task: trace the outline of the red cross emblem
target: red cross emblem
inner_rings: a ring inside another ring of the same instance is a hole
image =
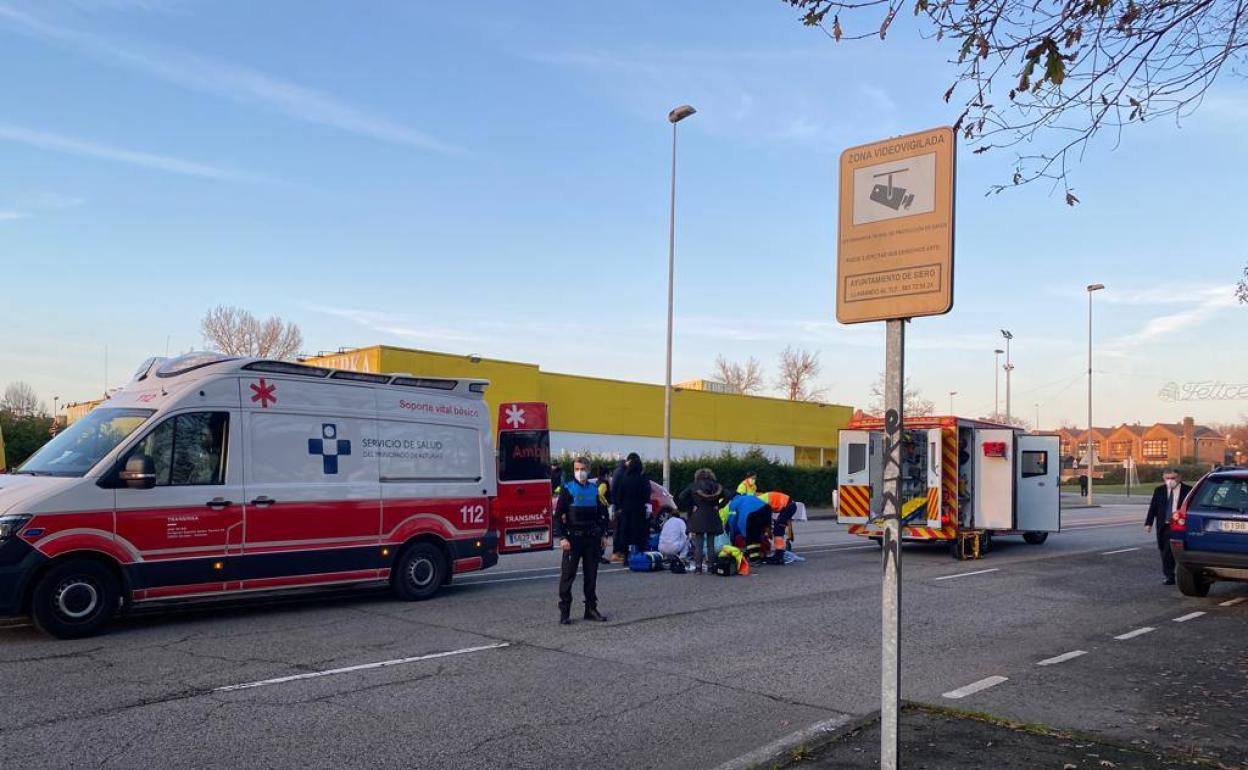
[[[262,408],[267,408],[271,400],[275,404],[278,401],[275,394],[276,384],[266,384],[265,379],[261,378],[258,384],[254,383],[250,384],[250,388],[254,394],[251,398],[252,403],[259,402]]]

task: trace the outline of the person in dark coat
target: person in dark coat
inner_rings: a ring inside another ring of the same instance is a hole
[[[619,461],[611,477],[609,486],[610,494],[608,500],[613,533],[612,554],[610,561],[616,563],[624,563],[627,553],[627,546],[619,531],[619,504],[615,497],[615,490],[619,489],[621,483],[626,472],[627,461],[635,457],[640,459],[636,453],[630,453],[625,460]]]
[[[1180,483],[1178,472],[1172,469],[1166,469],[1163,473],[1163,484],[1155,488],[1149,506],[1145,523],[1146,531],[1152,531],[1155,525],[1157,544],[1161,555],[1164,578],[1163,583],[1172,586],[1175,582],[1175,559],[1171,550],[1169,531],[1170,516],[1177,510],[1191,490],[1191,486]]]
[[[713,571],[713,560],[715,556],[713,545],[716,537],[723,531],[719,510],[727,503],[728,498],[711,469],[703,468],[695,473],[694,482],[681,493],[678,502],[679,509],[688,513],[688,529],[692,533],[694,566],[695,574],[701,574],[705,565],[708,572]]]
[[[626,461],[626,471],[613,491],[613,499],[616,507],[617,525],[615,544],[618,549],[621,545],[626,554],[631,547],[641,552],[646,550],[649,532],[646,508],[650,501],[650,482],[644,473],[641,459],[635,453]]]

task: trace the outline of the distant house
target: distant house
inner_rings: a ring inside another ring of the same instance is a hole
[[[72,402],[68,403],[63,407],[64,411],[64,418],[66,426],[75,422],[83,417],[106,399],[96,399],[77,402]]]
[[[1150,426],[1138,424],[1124,424],[1114,428],[1094,428],[1092,434],[1096,463],[1120,463],[1132,458],[1136,464],[1153,465],[1169,465],[1189,463],[1214,464],[1226,462],[1228,457],[1228,438],[1205,426],[1196,425],[1193,418],[1187,416],[1181,423],[1156,423]],[[1054,432],[1059,437],[1062,458],[1070,458],[1076,465],[1083,465],[1087,447],[1087,431],[1071,428],[1064,428]]]

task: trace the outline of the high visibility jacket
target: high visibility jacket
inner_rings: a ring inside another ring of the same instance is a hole
[[[773,491],[771,492],[758,493],[757,497],[770,506],[775,511],[780,511],[787,507],[791,501],[790,495],[780,492]]]
[[[739,495],[729,502],[727,508],[729,512],[726,523],[726,530],[731,535],[745,535],[746,529],[746,522],[750,514],[764,507],[767,503],[759,497],[744,495]]]
[[[756,481],[747,478],[740,483],[737,488],[736,491],[738,495],[757,495],[757,488]]]

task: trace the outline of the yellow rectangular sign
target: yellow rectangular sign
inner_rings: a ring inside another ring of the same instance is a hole
[[[953,128],[943,127],[847,149],[840,158],[836,316],[843,324],[942,314],[951,310],[953,299],[953,246],[956,143]]]

